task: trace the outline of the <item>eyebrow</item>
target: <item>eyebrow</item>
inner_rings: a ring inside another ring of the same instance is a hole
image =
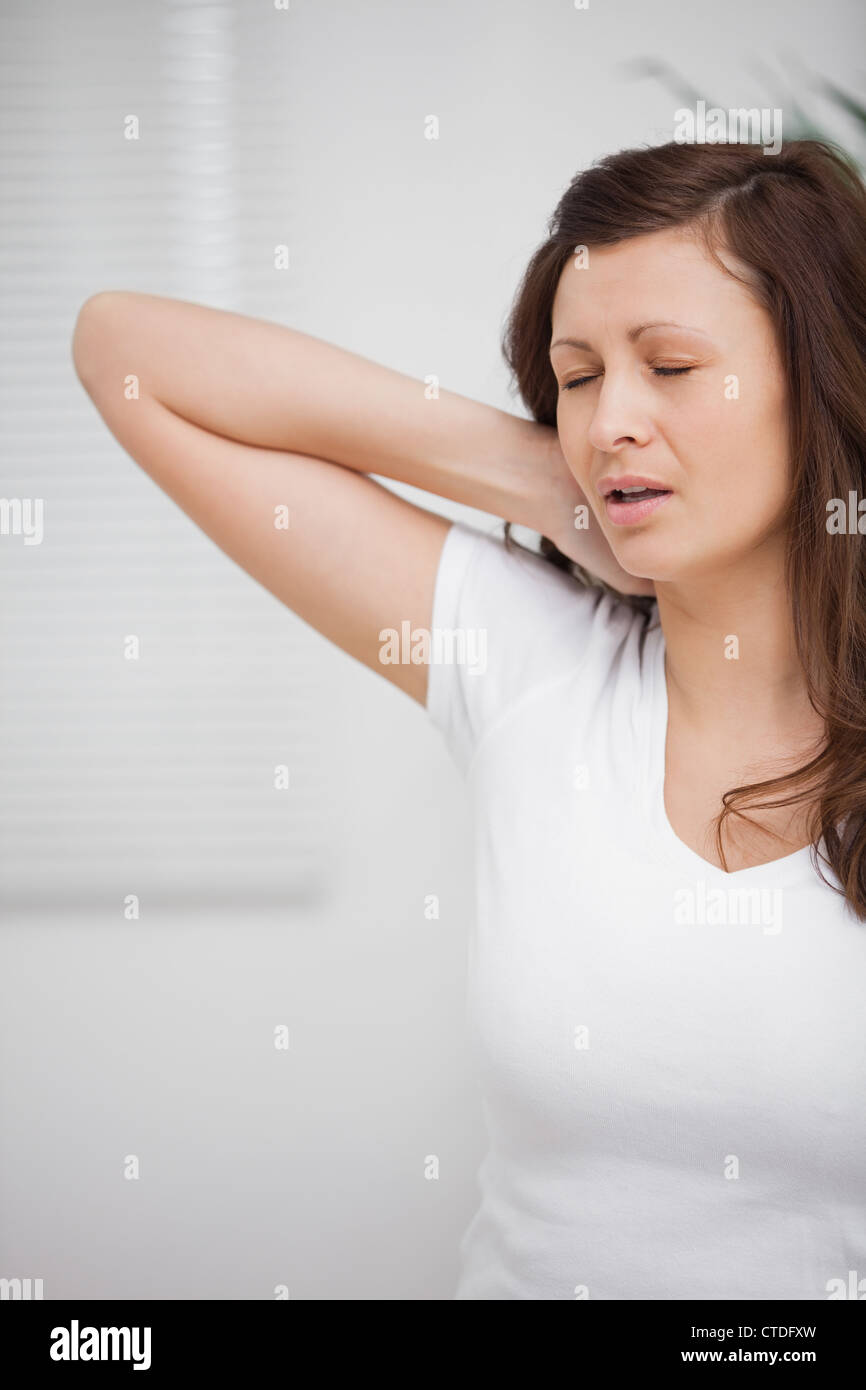
[[[627,331],[627,337],[630,342],[634,342],[641,334],[649,329],[659,327],[674,327],[697,333],[703,336],[708,336],[702,329],[674,321],[653,321],[636,325]],[[587,341],[571,337],[562,337],[554,341],[550,346],[549,352],[557,347],[565,345],[589,351],[593,350]]]

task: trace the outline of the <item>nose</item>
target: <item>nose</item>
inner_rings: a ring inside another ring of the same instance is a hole
[[[616,374],[608,370],[602,378],[596,405],[587,434],[587,439],[592,448],[602,453],[613,454],[628,445],[645,444],[651,435],[651,426],[639,384],[624,371]]]

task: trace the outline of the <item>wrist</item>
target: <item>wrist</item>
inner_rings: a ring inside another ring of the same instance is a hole
[[[515,447],[509,471],[509,512],[499,512],[507,519],[554,541],[566,534],[573,523],[573,502],[565,481],[571,478],[561,454],[556,429],[537,422],[514,417],[519,428],[515,434]]]
[[[557,430],[549,426],[534,424],[534,444],[530,495],[527,499],[527,525],[555,543],[560,550],[571,558],[575,558],[575,545],[579,543],[579,533],[577,529],[578,507],[589,509],[586,497],[567,465],[559,441]]]

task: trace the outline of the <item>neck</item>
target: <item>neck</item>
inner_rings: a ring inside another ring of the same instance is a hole
[[[796,649],[789,602],[781,561],[757,552],[749,566],[737,566],[728,571],[686,581],[656,582],[659,617],[665,638],[667,683],[671,703],[692,727],[713,734],[758,738],[819,731],[820,721],[808,701],[806,680]]]

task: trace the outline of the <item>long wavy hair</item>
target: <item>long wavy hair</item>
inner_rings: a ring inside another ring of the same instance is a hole
[[[751,821],[743,806],[779,807],[814,801],[808,823],[816,869],[820,845],[856,918],[866,919],[866,540],[861,534],[828,530],[828,503],[866,493],[866,190],[852,157],[828,141],[794,140],[770,157],[754,144],[679,144],[630,149],[604,157],[573,178],[548,223],[548,235],[527,266],[505,325],[501,347],[520,396],[535,421],[556,427],[558,387],[548,356],[554,295],[562,272],[577,246],[608,246],[645,233],[690,225],[722,271],[734,273],[716,254],[721,248],[733,253],[748,269],[747,287],[769,313],[786,375],[791,477],[785,573],[797,648],[813,709],[824,719],[825,737],[819,754],[792,773],[726,791],[714,830],[718,854],[727,870],[722,831],[730,814]],[[540,553],[584,584],[595,581],[542,536]],[[654,599],[617,595],[649,617]],[[505,545],[517,544],[506,523]]]

